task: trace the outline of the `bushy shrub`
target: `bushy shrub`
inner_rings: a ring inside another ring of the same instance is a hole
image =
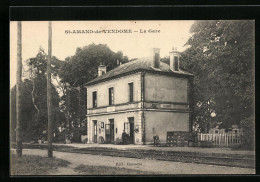
[[[240,125],[242,129],[242,142],[243,148],[245,148],[253,150],[255,145],[255,121],[254,117],[250,117],[245,119],[240,122]]]

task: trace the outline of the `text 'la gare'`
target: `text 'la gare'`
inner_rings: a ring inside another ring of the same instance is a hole
[[[160,30],[147,29],[149,30],[140,29],[140,31],[138,32],[143,33],[160,33]]]

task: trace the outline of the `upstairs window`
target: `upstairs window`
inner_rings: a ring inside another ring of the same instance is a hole
[[[97,106],[97,92],[95,91],[93,92],[92,92],[93,106],[93,108],[96,108]]]
[[[114,105],[114,88],[112,87],[110,88],[109,89],[109,105]]]
[[[174,59],[174,65],[175,71],[179,71],[179,66],[178,61],[179,61],[177,56],[175,56]]]
[[[133,102],[133,83],[128,83],[129,87],[129,102]]]

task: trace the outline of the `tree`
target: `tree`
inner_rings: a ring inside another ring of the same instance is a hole
[[[123,63],[128,62],[128,58],[125,56],[120,51],[116,53],[110,50],[110,48],[106,45],[102,44],[94,45],[96,44],[91,44],[82,48],[77,48],[76,52],[74,56],[68,57],[65,59],[65,63],[62,68],[59,74],[61,78],[61,82],[67,82],[72,86],[74,87],[81,86],[87,82],[91,80],[97,76],[97,68],[101,63],[107,66],[107,71],[109,71],[119,65],[116,63],[119,62]]]
[[[21,130],[23,131],[22,140],[28,142],[32,141],[36,141],[41,138],[42,132],[47,130],[47,81],[46,77],[47,63],[47,56],[44,50],[40,49],[36,57],[25,60],[28,67],[27,77],[21,84],[21,92],[20,96],[21,100]],[[54,123],[54,129],[57,133],[57,126],[62,125],[61,120],[63,118],[63,114],[60,109],[59,106],[60,99],[57,91],[54,85],[52,84],[52,99]],[[15,107],[16,97],[16,85],[11,90],[11,133],[15,134],[14,129],[16,125],[16,120],[15,115],[16,111]],[[56,75],[62,62],[56,58],[52,56],[52,76]],[[11,137],[14,141],[14,135]]]
[[[226,128],[231,127],[232,124],[238,124],[243,120],[252,116],[254,109],[253,107],[254,95],[254,21],[242,20],[231,21],[221,20],[214,20],[210,21],[196,21],[191,28],[191,33],[193,34],[186,44],[190,47],[182,53],[182,69],[186,70],[194,74],[194,98],[195,104],[194,109],[195,123],[199,123],[200,127],[206,131],[216,122],[221,121]]]
[[[119,62],[123,64],[129,61],[127,57],[121,52],[115,52],[111,51],[107,45],[101,44],[95,45],[97,44],[91,44],[82,48],[77,48],[75,55],[70,57],[67,57],[64,64],[58,73],[60,78],[60,82],[63,88],[64,94],[62,97],[63,102],[62,106],[64,109],[68,109],[67,100],[70,92],[70,98],[76,98],[74,99],[70,99],[69,110],[69,119],[71,123],[72,127],[76,127],[81,124],[84,118],[85,120],[86,110],[86,93],[85,89],[83,85],[97,76],[97,69],[100,64],[103,64],[107,66],[107,71],[117,67]],[[69,84],[71,88],[67,88],[66,83],[70,83]],[[80,88],[80,91],[76,89],[74,88],[76,87]],[[79,116],[81,116],[81,121],[79,121]]]
[[[246,118],[240,122],[240,125],[243,130],[242,135],[242,143],[245,149],[251,149],[251,150],[255,148],[255,126],[254,117],[249,117],[247,118]]]

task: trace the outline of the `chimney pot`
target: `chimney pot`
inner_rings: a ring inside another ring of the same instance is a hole
[[[152,48],[152,66],[155,68],[160,68],[160,48]]]
[[[170,69],[173,71],[179,71],[180,58],[180,54],[177,50],[177,47],[173,47],[172,51],[170,53]]]

